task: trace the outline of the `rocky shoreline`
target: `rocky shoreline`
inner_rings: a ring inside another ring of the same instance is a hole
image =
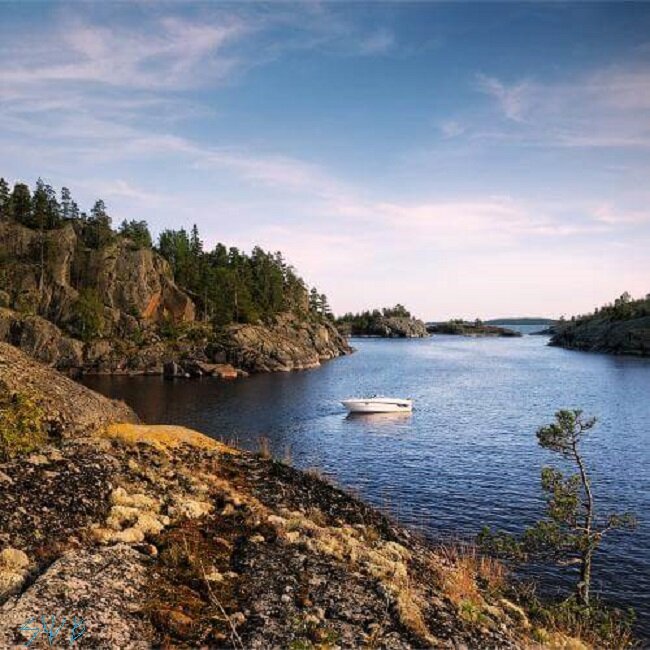
[[[0,308],[0,340],[14,345],[36,359],[70,374],[136,374],[178,376],[215,376],[226,379],[245,376],[249,373],[301,370],[317,367],[323,362],[352,352],[352,348],[334,326],[327,322],[300,319],[292,314],[281,314],[269,325],[231,325],[216,334],[199,324],[189,326],[172,340],[163,338],[153,330],[137,342],[127,339],[101,339],[85,342],[66,335],[59,327],[39,316],[22,314],[6,308]]]
[[[576,350],[645,357],[650,357],[650,316],[625,320],[613,320],[605,318],[593,318],[583,321],[558,323],[554,327],[549,345]]]
[[[339,330],[346,336],[365,338],[424,338],[430,336],[423,321],[412,317],[390,316],[378,316],[369,326],[359,327],[352,323],[340,323],[338,326]]]
[[[521,332],[503,327],[476,322],[454,320],[442,323],[431,323],[427,324],[427,331],[431,334],[442,334],[475,337],[522,337]]]
[[[562,644],[568,640],[532,626],[525,612],[507,598],[502,573],[486,560],[433,548],[380,513],[318,478],[273,460],[233,449],[198,433],[178,427],[140,425],[128,407],[98,395],[5,344],[0,344],[0,389],[9,394],[27,393],[48,420],[48,440],[34,450],[0,464],[0,647],[23,647],[31,634],[19,628],[38,615],[80,618],[86,628],[78,646],[129,649],[158,647],[307,648],[520,647],[533,643],[533,636]]]

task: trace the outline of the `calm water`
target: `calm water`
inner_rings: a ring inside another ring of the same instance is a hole
[[[284,457],[289,449],[294,466],[315,467],[377,505],[390,508],[401,522],[423,527],[431,536],[474,535],[484,523],[514,531],[534,521],[541,511],[539,467],[555,458],[537,446],[534,432],[561,408],[580,408],[600,421],[584,448],[602,510],[633,510],[641,521],[633,535],[610,537],[596,566],[596,587],[606,584],[605,595],[614,603],[635,606],[643,636],[650,637],[650,361],[576,352],[547,347],[545,337],[527,336],[520,339],[475,339],[439,336],[424,340],[355,340],[356,354],[330,362],[320,369],[298,373],[256,376],[228,384],[211,379],[166,381],[155,377],[87,377],[88,386],[129,403],[147,423],[179,423],[256,450],[260,436],[269,437],[275,455]],[[374,393],[414,397],[416,409],[411,415],[346,417],[339,398]]]

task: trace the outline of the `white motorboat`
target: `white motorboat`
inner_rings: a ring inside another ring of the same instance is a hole
[[[342,400],[342,404],[347,408],[350,413],[385,413],[408,412],[412,412],[412,400],[397,398],[372,396],[364,398],[351,398]]]

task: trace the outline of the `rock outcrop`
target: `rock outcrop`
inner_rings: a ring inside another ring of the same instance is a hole
[[[281,314],[268,326],[250,325],[233,325],[227,328],[221,343],[229,362],[235,366],[250,372],[260,372],[302,370],[317,367],[322,362],[349,353],[353,350],[335,327],[327,321],[301,319],[292,314]]]
[[[158,323],[168,320],[175,322],[190,322],[194,320],[195,308],[191,298],[175,285],[168,263],[151,249],[135,248],[129,240],[119,237],[102,249],[92,249],[84,246],[73,225],[69,223],[58,229],[42,233],[13,222],[0,222],[0,275],[4,281],[4,305],[22,312],[35,313],[62,327],[70,325],[76,319],[75,306],[82,289],[91,286],[102,299],[104,335],[131,333],[137,328],[140,321]],[[44,262],[41,268],[41,250]]]
[[[382,336],[390,338],[421,338],[429,336],[424,322],[418,319],[410,317],[411,318],[393,316],[391,317],[383,317],[380,322],[379,327]]]
[[[581,320],[556,323],[553,329],[553,335],[549,343],[550,345],[579,350],[650,357],[650,316],[624,320],[615,320],[605,317],[593,317]]]
[[[266,372],[300,370],[318,367],[322,362],[352,352],[351,348],[335,327],[326,321],[300,319],[292,314],[281,314],[270,325],[231,325],[216,335],[209,329],[196,324],[183,334],[172,340],[163,339],[154,331],[150,331],[140,341],[99,339],[84,342],[68,336],[56,326],[42,317],[26,315],[0,307],[0,340],[12,344],[36,359],[63,371],[78,373],[107,374],[148,374],[182,377],[215,376],[225,380],[244,376],[249,372]]]
[[[338,330],[345,336],[371,337],[394,338],[423,338],[429,336],[425,323],[422,321],[413,317],[399,316],[389,316],[377,315],[369,322],[358,323],[354,321],[350,322],[343,321],[338,323]]]
[[[127,238],[116,237],[106,246],[98,249],[86,248],[72,223],[43,233],[12,222],[0,222],[0,341],[8,342],[36,358],[60,370],[96,373],[164,374],[165,367],[174,369],[170,376],[213,376],[231,378],[250,372],[286,371],[316,367],[323,361],[352,351],[329,321],[289,313],[277,315],[271,323],[226,326],[220,331],[195,320],[195,306],[190,296],[174,283],[169,265],[160,255],[151,249],[135,247]],[[97,302],[90,307],[102,324],[100,332],[87,337],[78,322],[80,306],[89,287]]]
[[[431,323],[427,324],[427,329],[430,334],[440,334],[455,335],[475,337],[521,337],[522,333],[518,331],[503,327],[485,324],[480,322],[472,322],[457,320],[454,320],[442,323]]]
[[[34,400],[48,415],[48,429],[58,437],[73,437],[83,434],[90,434],[101,429],[111,422],[137,422],[138,418],[132,410],[123,403],[108,399],[51,370],[14,347],[5,343],[0,343],[0,390],[22,393]]]

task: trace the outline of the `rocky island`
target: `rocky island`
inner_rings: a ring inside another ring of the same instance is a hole
[[[97,201],[90,214],[80,213],[66,190],[60,204],[50,187],[39,181],[33,195],[27,186],[18,182],[10,193],[7,184],[0,178],[0,340],[8,342],[56,368],[72,372],[114,373],[236,376],[245,372],[284,371],[316,367],[323,361],[352,351],[319,301],[315,306],[303,281],[278,253],[270,254],[257,248],[249,255],[219,243],[211,252],[205,252],[197,229],[162,232],[154,249],[146,222],[124,221],[116,233],[102,201]]]
[[[650,353],[650,294],[642,299],[634,300],[627,292],[612,303],[596,309],[593,313],[574,317],[569,320],[562,319],[553,326],[550,345],[571,349],[648,357]]]
[[[522,337],[521,332],[507,328],[484,323],[478,319],[474,322],[457,319],[441,323],[428,323],[426,327],[429,334],[440,334],[455,335],[475,337]]]
[[[303,648],[524,647],[542,642],[550,647],[585,647],[557,632],[544,629],[513,601],[499,563],[457,549],[432,547],[382,514],[317,477],[266,457],[243,452],[182,427],[142,425],[130,408],[96,394],[4,343],[0,345],[0,648],[22,647],[31,638],[34,618],[44,613],[66,624],[65,635],[84,629],[79,646],[142,649],[154,647]]]
[[[356,314],[348,313],[336,320],[336,324],[340,332],[346,336],[364,336],[388,338],[421,338],[429,336],[424,322],[412,316],[406,308],[399,304],[392,308],[376,309],[372,311],[366,311]]]

